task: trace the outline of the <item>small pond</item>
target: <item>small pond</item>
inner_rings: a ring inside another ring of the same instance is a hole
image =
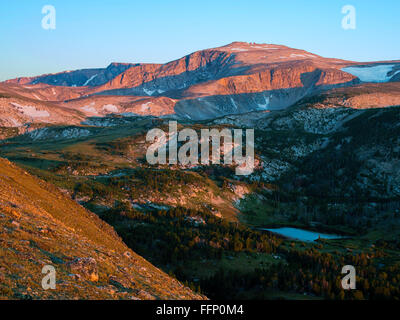
[[[286,237],[303,241],[314,241],[318,239],[318,238],[325,239],[338,239],[343,238],[342,236],[333,234],[327,234],[311,231],[296,228],[288,227],[283,227],[279,228],[263,228],[260,230],[266,230]]]

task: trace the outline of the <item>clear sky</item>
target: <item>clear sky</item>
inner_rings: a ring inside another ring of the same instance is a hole
[[[153,62],[162,63],[179,58],[196,50],[219,46],[235,41],[281,44],[309,51],[324,56],[360,61],[400,59],[400,0],[394,0],[198,0],[107,0],[1,0],[0,5],[0,80],[90,67],[105,67],[111,62]],[[49,4],[56,8],[56,30],[46,30],[42,28],[42,7]],[[356,8],[356,30],[346,30],[342,28],[342,7],[349,4]]]

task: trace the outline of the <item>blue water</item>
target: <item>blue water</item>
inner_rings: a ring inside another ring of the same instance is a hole
[[[284,227],[280,228],[272,228],[270,229],[266,228],[261,230],[265,230],[282,235],[286,237],[303,241],[314,241],[318,239],[319,237],[323,239],[337,239],[341,238],[341,236],[332,234],[325,234],[311,231],[294,228],[288,227]]]

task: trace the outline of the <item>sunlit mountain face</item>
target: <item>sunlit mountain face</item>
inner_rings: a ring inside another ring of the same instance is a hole
[[[224,46],[198,51],[165,64],[139,63],[113,63],[104,68],[78,70],[8,80],[0,83],[0,158],[0,201],[0,222],[4,229],[0,242],[0,297],[12,299],[274,299],[400,299],[398,254],[400,249],[400,61],[359,62],[323,57],[309,52],[280,45],[234,42]],[[237,174],[241,164],[234,151],[251,133],[253,138],[248,145],[253,150],[252,168],[247,175]],[[42,274],[35,271],[47,265],[54,266],[65,291],[42,291],[41,284]],[[216,142],[216,157],[211,147],[207,155],[224,159],[218,163],[201,161],[203,148],[214,146],[203,134],[212,130],[229,136]],[[352,266],[357,273],[357,289],[343,288],[343,266]],[[154,146],[170,160],[164,163],[150,162],[147,154]],[[154,128],[166,134],[160,140],[150,141],[149,134]],[[196,162],[170,161],[174,157],[186,157],[189,152]],[[199,139],[190,145],[186,144],[189,133]],[[223,157],[231,151],[234,156],[231,164]]]

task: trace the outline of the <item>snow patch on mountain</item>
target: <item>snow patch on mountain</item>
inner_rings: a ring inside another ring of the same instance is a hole
[[[244,52],[248,51],[248,49],[240,48],[232,48],[229,50],[233,51],[237,51]]]
[[[267,46],[269,45],[264,46],[260,45],[254,45],[250,47],[255,49],[270,50],[276,50],[280,48],[272,47]]]
[[[83,86],[87,86],[90,82],[98,76],[98,74],[96,74],[92,76],[83,84]]]
[[[387,75],[394,69],[392,68],[396,65],[391,64],[389,65],[363,66],[347,67],[340,69],[345,72],[349,73],[357,77],[364,82],[387,82],[396,74],[400,71],[395,72],[392,76]]]
[[[144,88],[143,90],[147,95],[152,96],[152,94],[156,91],[152,90],[149,90]]]
[[[97,110],[94,108],[95,104],[94,102],[93,102],[88,105],[84,105],[86,106],[81,107],[81,111],[82,109],[83,111],[95,114],[98,114]]]
[[[108,112],[112,112],[117,113],[119,110],[117,106],[111,104],[106,104],[108,105],[104,105],[102,108],[103,111]]]
[[[152,102],[148,102],[143,104],[142,103],[140,111],[143,112],[149,111],[150,109],[150,104],[152,104]]]
[[[258,104],[258,108],[261,110],[268,110],[269,104],[270,106],[270,99],[269,97],[265,97],[265,95],[263,95],[264,97],[265,103],[263,104]]]
[[[9,119],[13,126],[14,127],[19,127],[23,126],[23,124],[17,120],[13,118],[11,118]]]
[[[31,106],[23,106],[19,104],[15,103],[11,103],[18,111],[29,117],[34,118],[46,118],[50,116],[49,112],[45,110],[39,110],[35,108],[37,107]]]
[[[236,103],[232,97],[230,97],[231,103],[232,101],[232,105],[236,111],[237,109],[238,111],[238,107]]]

